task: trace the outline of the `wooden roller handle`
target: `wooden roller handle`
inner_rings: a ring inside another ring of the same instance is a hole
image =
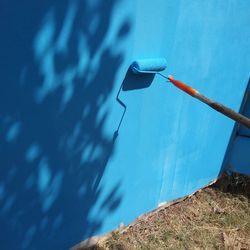
[[[227,107],[222,104],[210,99],[199,93],[195,96],[194,97],[200,100],[205,103],[211,107],[215,110],[221,113],[247,127],[248,128],[250,128],[250,119],[245,116],[242,115]]]
[[[221,113],[245,126],[250,129],[250,119],[245,116],[244,116],[225,106],[211,99],[210,99],[203,95],[193,88],[182,82],[173,78],[172,76],[168,76],[168,80],[172,83],[177,87],[183,91],[194,97],[199,100],[213,108],[215,110]]]

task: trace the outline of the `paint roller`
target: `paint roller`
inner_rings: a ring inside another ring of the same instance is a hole
[[[247,127],[248,128],[250,128],[250,119],[219,103],[201,94],[200,92],[184,83],[178,80],[174,79],[174,77],[170,75],[166,77],[162,74],[160,72],[166,69],[167,63],[165,58],[152,58],[150,59],[142,59],[134,61],[131,65],[131,67],[132,71],[136,74],[146,73],[153,74],[157,74],[167,79],[175,86],[181,90],[185,92],[191,96],[199,100],[208,105],[215,110],[221,113]]]

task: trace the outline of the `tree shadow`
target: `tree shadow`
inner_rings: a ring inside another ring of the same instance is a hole
[[[122,199],[119,189],[120,183],[115,183],[108,193],[103,194],[101,180],[109,160],[114,152],[116,138],[105,134],[104,127],[109,115],[108,100],[115,85],[115,78],[123,59],[123,52],[115,50],[106,40],[107,34],[114,33],[114,42],[119,43],[120,39],[125,40],[130,30],[129,20],[121,20],[117,30],[110,31],[112,14],[118,0],[98,1],[69,1],[63,0],[34,2],[30,1],[23,2],[2,0],[0,4],[0,32],[5,35],[0,40],[1,73],[0,110],[0,158],[0,249],[67,249],[81,240],[93,235],[101,229],[104,214],[112,213],[117,209]],[[90,216],[93,209],[99,201],[101,210],[106,212],[96,216]]]

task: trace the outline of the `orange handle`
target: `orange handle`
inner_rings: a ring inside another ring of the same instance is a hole
[[[174,77],[170,75],[169,77],[168,75],[168,80],[172,83],[177,87],[188,94],[192,96],[195,96],[196,95],[198,91],[182,82],[173,78]]]
[[[169,81],[177,87],[193,97],[194,97],[199,100],[208,105],[215,110],[221,113],[245,126],[250,129],[250,120],[248,117],[244,116],[225,106],[203,95],[193,88],[189,86],[178,80],[175,80],[171,75],[167,77]]]

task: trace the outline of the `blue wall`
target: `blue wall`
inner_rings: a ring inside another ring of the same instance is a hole
[[[235,172],[250,175],[250,159],[249,155],[250,149],[250,129],[247,128],[241,125],[236,125],[232,134],[230,142],[228,146],[228,148],[224,161],[225,162],[224,166],[225,170],[231,172]],[[241,107],[241,113],[246,116],[250,118],[250,100],[249,96],[250,92],[250,83],[249,83],[244,96]]]
[[[2,0],[0,4],[0,30],[2,35],[0,41],[1,72],[0,111],[0,249],[53,249],[67,249],[81,240],[96,234],[101,234],[117,227],[122,222],[127,224],[141,214],[156,207],[161,203],[191,193],[215,179],[220,172],[222,163],[234,124],[233,122],[176,89],[160,77],[133,76],[127,69],[134,59],[148,57],[166,57],[168,64],[166,74],[171,74],[197,88],[200,92],[237,110],[240,106],[249,77],[250,2],[242,0],[225,1],[201,0],[192,2],[159,0],[155,1],[80,0],[28,1],[24,2]],[[117,129],[124,109],[117,101],[116,96],[123,82],[123,88],[119,96],[127,108],[118,133]]]

